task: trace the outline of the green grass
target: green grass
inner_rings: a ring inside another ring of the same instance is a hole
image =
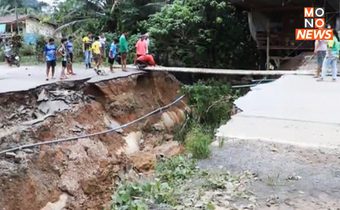
[[[236,97],[229,85],[224,83],[221,81],[210,80],[208,81],[200,81],[192,85],[184,85],[181,91],[188,97],[188,101],[191,111],[185,124],[176,128],[174,134],[174,139],[180,142],[184,142],[187,151],[192,154],[194,159],[204,159],[209,157],[211,153],[210,146],[214,135],[215,129],[225,122],[230,118],[233,101]]]
[[[188,152],[190,152],[195,159],[204,159],[209,157],[211,153],[210,145],[212,137],[212,136],[205,132],[203,128],[198,126],[195,126],[190,130],[186,136],[185,142],[185,146]]]
[[[173,206],[177,205],[177,190],[183,181],[188,179],[195,174],[196,170],[196,165],[194,161],[182,156],[178,156],[158,163],[156,168],[155,181],[138,182],[134,183],[128,182],[122,183],[112,197],[112,201],[111,210],[147,210],[149,205],[154,204],[164,204],[169,206]]]
[[[190,209],[200,209],[213,210],[218,205],[227,209],[235,209],[231,207],[237,203],[248,207],[250,203],[253,207],[254,199],[250,192],[243,186],[253,179],[251,173],[246,172],[239,175],[233,175],[227,171],[215,170],[205,170],[199,169],[196,165],[196,161],[186,156],[178,156],[172,158],[163,160],[157,163],[155,177],[151,180],[140,180],[136,182],[128,182],[123,180],[116,189],[112,197],[112,201],[111,210],[136,210],[159,209],[177,209],[181,210]],[[195,207],[200,202],[200,208]],[[217,196],[210,196],[216,193]]]

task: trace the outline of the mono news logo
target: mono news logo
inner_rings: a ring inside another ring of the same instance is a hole
[[[296,29],[295,32],[295,39],[299,41],[302,40],[333,40],[333,30],[330,28],[325,28],[326,24],[325,13],[325,9],[320,7],[316,8],[312,7],[305,7],[304,10],[304,28],[302,29]]]

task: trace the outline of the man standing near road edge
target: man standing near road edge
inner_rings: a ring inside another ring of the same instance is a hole
[[[83,43],[84,62],[85,64],[86,69],[89,68],[91,68],[91,53],[92,37],[92,33],[90,32],[89,34],[82,39]]]
[[[105,57],[106,43],[106,38],[104,33],[102,33],[99,37],[99,41],[101,44],[101,53],[103,60]]]
[[[53,38],[50,38],[48,42],[45,46],[44,49],[44,53],[46,61],[46,80],[47,82],[50,78],[50,73],[53,73],[52,74],[52,79],[54,79],[55,70],[56,62],[56,58],[57,46],[55,45],[54,40]],[[50,71],[51,69],[51,72]]]
[[[110,70],[113,74],[114,73],[113,66],[114,62],[116,58],[117,52],[117,46],[118,40],[114,39],[111,44],[110,46],[109,55],[108,61],[110,65]]]
[[[127,61],[128,47],[128,43],[126,38],[127,34],[127,32],[123,32],[121,36],[120,35],[119,44],[119,51],[121,54],[121,59],[122,71],[127,71]]]
[[[315,78],[319,78],[321,73],[322,67],[323,62],[326,55],[327,47],[327,41],[325,40],[316,40],[315,42],[315,46],[314,55],[316,55],[317,59],[317,69],[316,73]]]
[[[135,66],[136,64],[136,60],[141,56],[143,56],[147,54],[147,46],[145,38],[145,36],[141,36],[137,42],[135,46],[136,48],[136,55],[134,61]]]
[[[99,72],[102,61],[102,57],[101,44],[99,40],[100,38],[97,36],[96,36],[91,48],[92,49],[93,57],[95,64],[95,65],[94,69],[97,74],[100,74],[97,72]]]
[[[149,33],[147,33],[143,36],[145,36],[146,48],[146,54],[149,54],[149,46],[150,44]]]

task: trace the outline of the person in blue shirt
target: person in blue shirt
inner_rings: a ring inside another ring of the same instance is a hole
[[[66,46],[67,40],[66,38],[62,38],[61,41],[61,45],[59,49],[58,50],[58,54],[61,56],[62,60],[62,69],[61,73],[60,80],[63,80],[68,78],[66,70],[67,70],[69,57],[68,56],[67,50]]]
[[[46,67],[47,65],[46,72],[46,80],[47,82],[50,78],[50,73],[52,73],[52,79],[54,79],[55,70],[56,62],[56,57],[57,47],[54,42],[54,39],[52,38],[51,37],[46,45],[45,44],[44,50],[44,54],[46,62]]]
[[[69,75],[76,75],[73,70],[73,37],[71,36],[69,36],[66,44],[66,48],[68,57],[67,67],[67,71]]]
[[[332,40],[328,40],[327,43],[327,48],[326,55],[323,61],[321,74],[318,80],[316,81],[322,81],[325,79],[329,66],[332,70],[332,78],[335,83],[337,81],[337,77],[338,69],[337,65],[339,58],[340,43],[339,41],[340,39],[337,31],[333,29],[333,33],[334,35]]]
[[[114,39],[110,46],[109,54],[108,59],[108,61],[110,65],[110,70],[113,74],[113,71],[114,73],[113,66],[117,53],[117,46],[118,40],[116,39]]]

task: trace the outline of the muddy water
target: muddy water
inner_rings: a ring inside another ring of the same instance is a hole
[[[140,123],[135,124],[118,132],[55,145],[46,145],[14,152],[0,157],[0,210],[43,209],[102,209],[108,206],[117,180],[124,178],[128,174],[130,178],[139,173],[148,173],[153,170],[158,155],[170,156],[181,152],[183,148],[173,141],[172,132],[173,126],[183,122],[187,108],[186,103],[182,101],[165,112],[155,115]],[[131,121],[153,110],[170,103],[179,96],[180,83],[171,75],[162,73],[135,75],[134,76],[92,84],[87,84],[83,82],[73,82],[68,84],[47,86],[25,92],[6,94],[2,94],[0,98],[1,109],[0,122],[0,150],[20,145],[39,142],[102,131]]]

